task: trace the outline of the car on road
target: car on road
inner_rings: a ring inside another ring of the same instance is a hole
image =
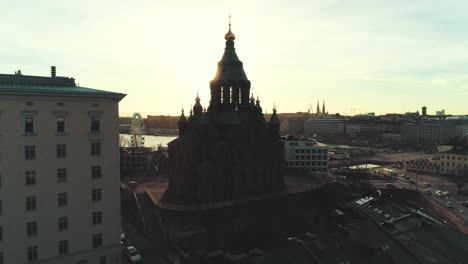
[[[461,204],[463,206],[468,207],[468,201],[462,201]]]
[[[407,181],[411,184],[416,184],[416,182],[412,179],[411,178]]]
[[[404,179],[410,180],[410,177],[407,175],[404,174],[402,175]]]
[[[122,228],[121,230],[120,237],[121,241],[125,242],[126,240],[126,236]]]
[[[450,193],[447,191],[443,191],[445,192],[442,192],[444,196],[450,196]]]
[[[438,190],[435,192],[437,196],[444,196],[444,193],[442,191]]]
[[[432,193],[430,188],[426,189],[424,189],[423,192],[427,194],[431,195]]]
[[[445,203],[448,208],[454,208],[454,205],[449,201],[448,201]]]
[[[431,187],[431,183],[427,182],[425,182],[422,184],[426,187]]]
[[[131,263],[143,263],[141,255],[138,253],[137,249],[133,246],[128,246],[125,251],[125,253],[128,257],[129,258]]]

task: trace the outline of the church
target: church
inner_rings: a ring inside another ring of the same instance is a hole
[[[214,79],[210,81],[210,89],[211,95],[208,109],[203,108],[198,95],[188,117],[186,117],[183,110],[178,122],[179,132],[179,137],[168,144],[169,158],[169,185],[164,196],[166,202],[179,203],[205,203],[236,199],[250,195],[280,190],[284,187],[282,172],[283,162],[283,148],[279,133],[280,123],[274,107],[270,120],[265,120],[259,98],[255,99],[251,90],[251,84],[236,53],[234,46],[235,35],[231,32],[231,25],[229,22],[229,30],[225,35],[225,51],[217,66],[217,71]]]

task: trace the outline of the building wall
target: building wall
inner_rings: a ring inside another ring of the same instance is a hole
[[[98,258],[106,256],[107,263],[120,263],[120,215],[118,127],[118,102],[102,98],[26,97],[2,95],[0,99],[0,170],[1,178],[0,197],[2,209],[0,219],[3,235],[0,245],[0,250],[4,256],[4,263],[27,263],[27,247],[38,246],[38,263],[76,263],[81,260],[85,263],[100,263]],[[23,117],[24,111],[35,114],[36,135],[24,135],[23,130]],[[58,111],[66,116],[66,133],[58,136],[55,131],[55,118]],[[90,134],[90,114],[100,115],[100,134]],[[25,160],[24,145],[35,145],[35,160]],[[26,222],[37,222],[37,236],[27,236]],[[36,181],[35,185],[26,185],[25,171],[36,171]],[[32,211],[26,211],[26,200],[27,196],[35,196],[37,208]],[[56,144],[66,144],[66,158],[56,158]],[[57,168],[67,168],[67,182],[57,182]],[[58,243],[62,240],[68,240],[68,254],[59,256]],[[91,156],[91,142],[101,142],[101,155]],[[58,217],[68,217],[68,230],[58,231]],[[58,193],[67,192],[68,206],[58,207]],[[102,234],[102,247],[93,249],[92,234]],[[92,189],[102,189],[102,201],[92,202]],[[92,212],[102,212],[102,224],[92,225]],[[101,166],[101,178],[93,179],[91,175],[91,166]],[[60,101],[64,106],[57,105]]]
[[[346,120],[338,118],[312,118],[304,122],[304,133],[310,135],[310,134],[325,135],[343,134],[346,133]]]
[[[468,171],[468,155],[456,154],[446,152],[446,153],[442,152],[441,154],[440,152],[440,174],[447,175],[466,175]]]
[[[284,144],[284,151],[285,167],[293,168],[306,169],[313,172],[328,173],[328,146],[305,140],[297,140],[291,141],[287,140],[283,140]]]

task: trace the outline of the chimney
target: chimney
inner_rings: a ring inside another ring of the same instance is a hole
[[[51,77],[55,78],[56,76],[56,66],[51,66]]]
[[[427,114],[427,108],[428,107],[424,106],[422,108],[422,116],[426,116]]]

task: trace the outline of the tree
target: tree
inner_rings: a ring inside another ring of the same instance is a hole
[[[131,144],[130,143],[129,139],[124,137],[123,135],[119,135],[119,146],[120,148],[127,147]]]

